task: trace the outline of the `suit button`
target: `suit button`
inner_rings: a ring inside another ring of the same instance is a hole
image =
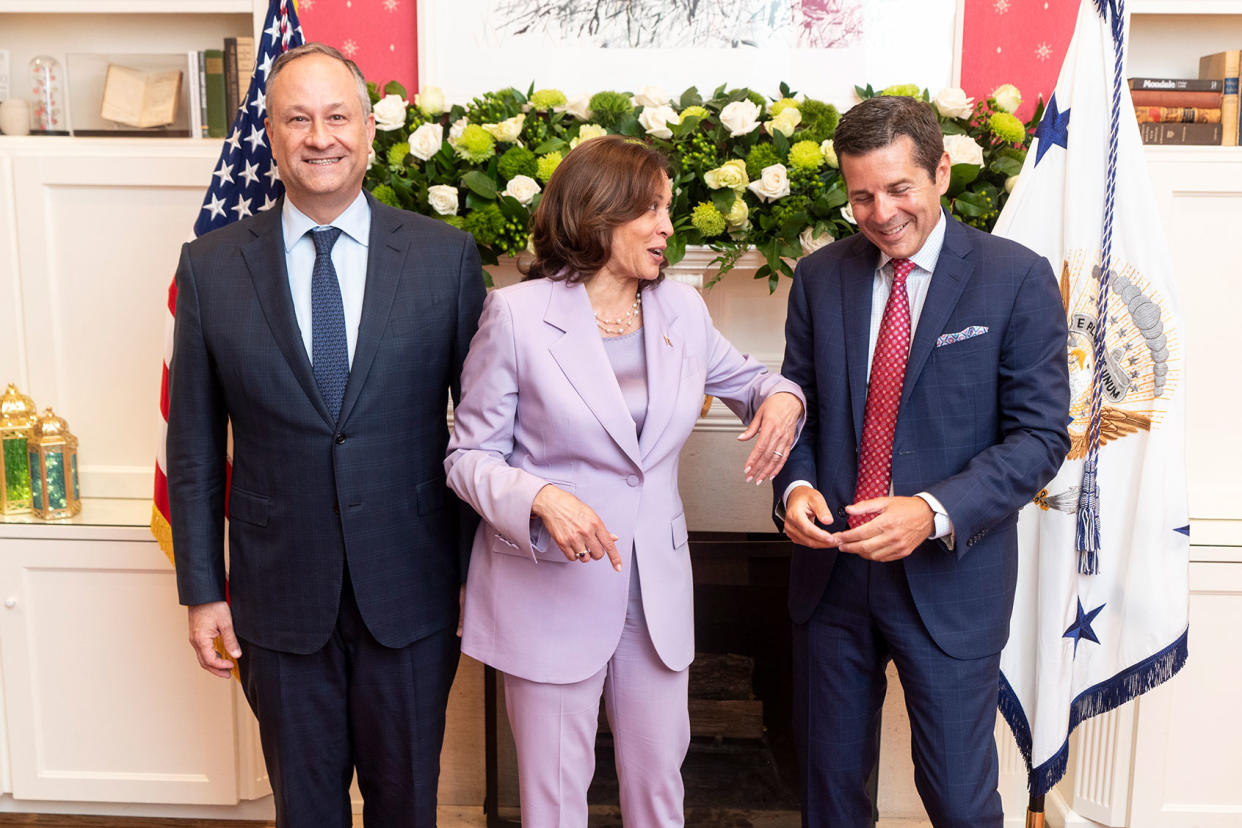
[[[844,507],[839,507],[836,511],[836,516],[839,518],[848,519],[848,514]]]
[[[346,435],[342,433],[335,434],[335,443],[339,445],[345,443],[346,439]]]
[[[637,487],[640,481],[637,475],[632,475],[627,476],[626,481],[627,485],[631,487]]]

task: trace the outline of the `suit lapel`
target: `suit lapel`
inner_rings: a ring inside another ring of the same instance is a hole
[[[544,321],[565,333],[549,346],[550,353],[571,385],[618,446],[636,465],[640,465],[640,455],[635,428],[595,326],[589,300],[583,285],[558,281],[551,283],[551,295]]]
[[[346,421],[364,385],[389,318],[397,286],[404,271],[409,242],[407,235],[399,233],[403,224],[398,214],[383,207],[368,194],[371,210],[371,225],[368,244],[368,260],[363,303],[354,355],[341,409],[340,422]]]
[[[678,395],[677,390],[682,368],[684,345],[675,310],[662,304],[658,287],[644,291],[643,306],[644,327],[643,334],[646,368],[648,403],[642,434],[639,441],[640,454],[645,458],[669,424]]]
[[[281,206],[277,205],[259,215],[250,229],[255,236],[240,249],[248,269],[262,310],[279,348],[290,367],[297,381],[320,414],[329,425],[335,425],[320,395],[296,318],[289,286],[281,227]]]
[[[947,224],[944,242],[931,279],[928,291],[913,338],[908,359],[901,402],[902,407],[906,404],[911,392],[933,349],[940,333],[944,328],[973,272],[973,265],[964,257],[970,250],[962,228],[956,221],[946,215]]]
[[[846,358],[852,415],[857,438],[861,440],[868,383],[869,342],[876,257],[878,253],[871,244],[861,245],[861,251],[848,260],[842,267],[842,302],[845,338]]]

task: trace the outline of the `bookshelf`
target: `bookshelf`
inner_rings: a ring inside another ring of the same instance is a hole
[[[1199,56],[1242,47],[1242,3],[1237,0],[1134,0],[1126,5],[1131,12],[1131,20],[1127,75],[1132,76],[1165,77],[1197,77]]]

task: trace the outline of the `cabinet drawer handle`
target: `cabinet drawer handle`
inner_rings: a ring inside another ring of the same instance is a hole
[[[4,601],[4,606],[9,609],[15,608],[17,604],[17,598],[13,596],[9,596]]]

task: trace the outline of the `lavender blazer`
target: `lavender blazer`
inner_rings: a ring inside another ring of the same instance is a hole
[[[685,669],[694,656],[692,579],[685,518],[677,486],[679,453],[695,425],[705,393],[719,397],[746,423],[768,395],[785,390],[805,401],[799,387],[737,352],[714,327],[701,297],[691,287],[667,280],[643,291],[643,313],[649,404],[641,440],[629,414],[597,330],[584,286],[537,279],[490,293],[463,368],[461,398],[445,463],[448,485],[483,517],[473,543],[465,607],[462,652],[512,675],[538,682],[573,684],[601,670],[616,649],[624,623],[632,555],[638,555],[644,612],[655,649],[670,670]],[[574,494],[593,509],[618,539],[624,572],[618,573],[605,560],[582,564],[568,561],[531,510],[534,495],[550,482]]]

